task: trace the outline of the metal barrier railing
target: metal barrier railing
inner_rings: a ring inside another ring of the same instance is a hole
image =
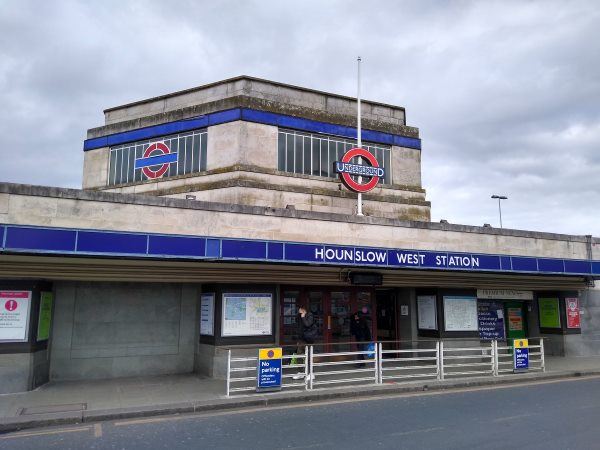
[[[283,354],[282,359],[282,390],[295,389],[309,390],[334,384],[394,383],[419,380],[435,379],[440,381],[450,377],[497,376],[513,373],[513,347],[509,345],[499,345],[499,341],[442,340],[430,341],[395,341],[371,343],[357,343],[330,344],[321,351],[314,351],[321,345],[310,345],[305,347],[303,353]],[[228,397],[235,393],[256,391],[258,356],[233,356],[230,348],[227,354],[227,374],[226,393]],[[542,338],[530,338],[529,353],[530,370],[545,371],[544,343]],[[331,347],[337,345],[343,346],[340,351],[331,351]],[[368,348],[368,344],[374,345]]]
[[[234,392],[255,391],[257,382],[257,369],[258,357],[254,356],[232,357],[232,349],[228,349],[227,358],[227,370],[226,393],[228,397]],[[311,349],[307,346],[304,353],[300,353],[286,354],[282,356],[282,389],[298,388],[307,389],[308,387],[305,381],[309,378],[309,374],[308,353]],[[232,376],[239,373],[245,376]],[[248,367],[249,363],[255,364]]]

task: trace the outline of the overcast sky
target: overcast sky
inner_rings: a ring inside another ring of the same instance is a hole
[[[419,127],[423,144],[423,183],[432,206],[432,220],[446,219],[453,223],[498,226],[498,209],[490,194],[508,195],[502,207],[504,227],[600,236],[600,3],[596,1],[497,1],[271,1],[48,1],[0,0],[0,181],[80,188],[83,156],[82,145],[87,129],[104,124],[102,109],[243,74],[354,96],[356,55],[363,56],[363,94],[366,99],[406,106],[408,125]]]

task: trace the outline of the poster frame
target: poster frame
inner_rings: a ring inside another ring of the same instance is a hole
[[[211,292],[209,293],[202,293],[200,296],[200,331],[199,329],[200,336],[214,336],[215,332],[215,315],[216,297],[216,293]],[[203,332],[202,322],[202,304],[204,299],[211,300],[212,305],[211,310],[212,308],[212,314],[209,319],[210,327],[210,332]]]
[[[566,327],[571,330],[581,330],[581,303],[579,297],[565,297],[564,304],[565,308],[566,322]],[[577,300],[577,326],[572,326],[572,322],[570,321],[569,310],[569,300]]]
[[[561,309],[560,304],[561,302],[559,296],[549,296],[545,297],[538,297],[537,301],[538,311],[538,317],[539,325],[540,329],[553,330],[560,331],[562,328]],[[540,305],[541,301],[545,300],[556,300],[556,313],[558,322],[558,326],[549,326],[542,323],[542,309]]]
[[[417,326],[418,330],[429,331],[439,331],[438,318],[438,311],[437,313],[438,307],[437,296],[432,294],[427,295],[417,295]],[[434,322],[434,328],[422,328],[420,322],[421,322],[420,303],[421,299],[433,300]]]
[[[30,334],[31,311],[33,302],[33,291],[29,290],[22,290],[17,289],[13,290],[9,289],[4,289],[0,291],[1,292],[24,292],[28,293],[27,302],[26,312],[25,329],[25,334],[24,339],[0,339],[0,343],[24,343],[29,342]]]
[[[221,296],[221,323],[220,338],[227,338],[250,337],[273,337],[273,323],[272,318],[274,309],[273,302],[273,293],[269,292],[255,293],[257,292],[223,292]],[[227,297],[243,297],[268,297],[270,301],[269,323],[268,321],[269,328],[268,333],[254,333],[234,334],[226,333],[226,329],[225,325],[226,319],[226,313]]]
[[[477,297],[470,295],[444,295],[443,298],[444,332],[458,332],[479,333],[479,325],[477,305]],[[453,300],[455,299],[466,299],[473,300],[474,308],[474,328],[464,328],[458,329],[454,328],[448,329],[447,300]]]

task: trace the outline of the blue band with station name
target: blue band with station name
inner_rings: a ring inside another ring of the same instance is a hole
[[[275,241],[125,232],[79,229],[70,229],[15,225],[0,225],[0,253],[56,254],[89,256],[100,255],[138,258],[147,257],[162,259],[180,258],[185,259],[238,260],[270,263],[319,264],[349,267],[406,268],[415,269],[434,269],[451,271],[556,274],[600,277],[600,261],[456,252],[414,250]]]

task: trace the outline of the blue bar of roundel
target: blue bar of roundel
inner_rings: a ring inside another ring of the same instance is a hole
[[[218,239],[207,239],[206,244],[206,255],[207,257],[218,258],[220,257],[220,240]]]
[[[529,257],[515,257],[511,257],[512,263],[512,270],[518,271],[522,271],[535,272],[538,270],[537,265],[537,259]]]
[[[7,227],[6,232],[6,249],[33,250],[60,251],[73,252],[75,249],[76,235],[76,231],[72,230],[47,229],[12,227]]]
[[[512,270],[511,259],[509,256],[500,256],[500,262],[501,270]]]
[[[564,260],[565,266],[565,273],[587,274],[591,273],[591,265],[590,261],[572,260]]]
[[[500,257],[498,256],[493,256],[487,255],[477,254],[472,256],[478,259],[479,263],[479,267],[473,267],[473,269],[478,270],[500,270],[501,266]]]
[[[315,251],[319,250],[323,251],[324,248],[323,245],[305,244],[295,244],[285,243],[285,261],[295,261],[318,262],[323,262],[323,259],[317,259],[315,256]]]
[[[540,272],[550,272],[563,273],[564,271],[563,259],[538,258],[538,268]]]
[[[172,163],[177,161],[177,153],[170,153],[166,154],[144,158],[137,159],[135,162],[135,169],[156,165],[168,163]]]
[[[242,240],[222,240],[222,258],[248,259],[266,259],[266,242]]]
[[[5,231],[5,227],[0,227],[0,249],[3,248],[4,236]]]
[[[284,249],[283,243],[268,243],[268,259],[273,260],[280,260],[284,259],[284,252],[283,247]]]
[[[592,265],[592,273],[600,275],[600,262],[593,262]]]
[[[141,234],[117,233],[88,231],[80,231],[78,236],[77,251],[81,252],[104,253],[137,254],[146,254],[147,246],[147,235]]]
[[[205,255],[206,239],[202,238],[186,237],[180,237],[158,236],[151,235],[149,237],[148,254],[154,255],[177,256],[187,256],[204,257]]]

